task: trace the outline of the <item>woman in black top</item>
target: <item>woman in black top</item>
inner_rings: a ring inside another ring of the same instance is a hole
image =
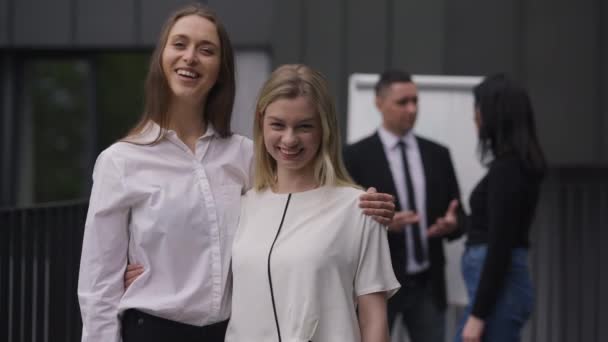
[[[487,173],[474,189],[470,198],[471,215],[468,230],[467,247],[462,260],[462,270],[470,300],[463,322],[455,341],[520,341],[521,331],[532,310],[534,296],[527,265],[528,235],[538,200],[540,184],[546,168],[544,157],[537,139],[531,103],[528,95],[524,89],[501,74],[488,77],[474,88],[475,106],[475,122],[478,129],[480,160],[490,168]]]

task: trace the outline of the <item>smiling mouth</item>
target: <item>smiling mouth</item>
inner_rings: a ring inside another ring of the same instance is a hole
[[[184,69],[179,68],[175,70],[175,71],[177,75],[191,79],[197,79],[201,77],[201,75],[195,71]]]
[[[282,148],[279,147],[278,149],[282,157],[286,159],[294,159],[301,155],[301,154],[303,151],[303,149],[302,148],[296,149],[290,149],[290,150]]]

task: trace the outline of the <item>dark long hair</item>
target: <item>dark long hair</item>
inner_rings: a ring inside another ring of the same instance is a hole
[[[220,68],[217,81],[208,94],[204,109],[204,122],[212,124],[216,132],[222,137],[230,136],[231,132],[230,124],[235,95],[235,81],[234,52],[226,30],[214,12],[201,4],[194,3],[180,8],[173,13],[164,24],[158,41],[150,61],[150,65],[145,83],[144,100],[144,111],[140,120],[130,132],[128,136],[140,134],[151,120],[155,121],[161,128],[167,128],[170,120],[168,111],[170,95],[170,89],[162,67],[162,54],[168,39],[170,30],[179,19],[191,15],[197,15],[206,19],[215,24],[220,42]],[[156,138],[151,144],[158,142],[162,136],[162,130]]]
[[[546,167],[546,161],[537,137],[533,107],[529,96],[525,89],[502,74],[496,74],[485,78],[481,83],[474,88],[474,95],[475,105],[481,116],[481,123],[479,131],[479,142],[478,149],[482,163],[486,164],[493,159],[508,155],[515,155],[520,159],[528,170],[540,176],[544,174]]]

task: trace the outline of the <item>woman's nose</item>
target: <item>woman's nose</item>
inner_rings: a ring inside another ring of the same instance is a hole
[[[185,51],[184,52],[183,58],[184,62],[190,65],[194,64],[196,61],[196,52],[194,47],[190,47]]]
[[[287,146],[293,146],[297,144],[298,142],[298,138],[294,131],[291,129],[290,129],[286,131],[287,132],[283,135],[282,142]]]

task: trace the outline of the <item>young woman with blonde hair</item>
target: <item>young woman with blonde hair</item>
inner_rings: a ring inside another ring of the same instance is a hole
[[[340,138],[335,109],[325,81],[321,74],[304,65],[286,65],[276,69],[263,87],[257,105],[254,126],[255,175],[254,186],[243,198],[239,223],[233,246],[233,290],[232,313],[226,337],[227,342],[255,341],[316,342],[352,341],[379,342],[388,341],[386,299],[400,287],[392,270],[390,254],[385,230],[358,210],[358,198],[363,192],[355,186],[345,169],[341,156]]]
[[[234,58],[229,38],[219,19],[205,6],[191,5],[179,9],[167,20],[151,59],[145,90],[145,108],[141,121],[126,138],[103,151],[98,158],[93,175],[94,181],[85,228],[79,278],[78,293],[83,323],[82,341],[126,342],[135,341],[223,341],[230,312],[230,260],[232,240],[237,223],[241,194],[251,187],[252,161],[252,142],[247,138],[231,133],[230,124],[235,92]],[[390,218],[392,212],[385,196],[371,193],[362,204]],[[123,283],[127,264],[140,264],[132,272],[128,288]]]

